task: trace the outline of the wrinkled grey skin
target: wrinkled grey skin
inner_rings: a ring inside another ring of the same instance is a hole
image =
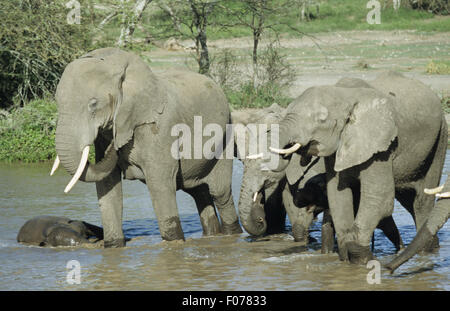
[[[386,266],[392,273],[400,266],[426,247],[427,243],[435,236],[439,229],[442,228],[450,216],[450,198],[438,198],[434,208],[431,212],[425,223],[417,234],[413,241],[409,244],[407,248],[389,263]],[[444,193],[450,191],[450,179],[448,175],[444,188],[441,192]]]
[[[286,212],[292,226],[292,232],[295,241],[307,245],[309,238],[308,229],[314,218],[314,214],[312,210],[298,209],[293,202],[293,195],[298,188],[303,186],[306,180],[315,175],[325,171],[323,160],[313,166],[302,176],[292,178],[288,181],[285,171],[276,172],[268,171],[262,171],[260,166],[263,161],[262,159],[245,159],[248,154],[248,144],[244,151],[239,150],[239,157],[244,165],[244,170],[238,209],[239,209],[241,223],[247,232],[255,236],[284,232],[285,226]],[[275,104],[268,108],[253,110],[241,110],[232,112],[232,120],[234,124],[267,124],[269,129],[271,124],[278,123],[284,116],[285,109]],[[256,202],[253,202],[253,193],[259,192]],[[247,136],[246,141],[251,133],[247,132]]]
[[[82,221],[74,220],[65,217],[47,216],[38,216],[27,221],[21,228],[17,236],[17,241],[20,243],[41,246],[51,246],[55,247],[60,246],[76,246],[83,244],[92,243],[87,239],[90,237],[95,237],[100,240],[103,239],[103,232],[102,228],[96,226]]]
[[[326,186],[326,173],[322,173],[310,178],[305,184],[303,188],[297,190],[293,199],[294,203],[297,207],[309,209],[312,207],[318,207],[322,209],[324,213],[322,227],[322,253],[329,253],[333,251],[334,245],[334,231],[331,216],[329,216],[329,207]],[[382,219],[377,226],[377,228],[383,231],[383,232],[393,244],[398,252],[404,246],[400,234],[392,216],[387,217]],[[359,187],[352,188],[353,198],[353,206],[354,214],[356,215],[359,207],[360,193]],[[373,249],[373,242],[372,244],[372,251]]]
[[[195,116],[202,117],[203,128],[208,123],[217,123],[225,134],[225,125],[230,121],[229,107],[223,92],[211,79],[196,73],[185,71],[170,71],[157,75],[136,55],[113,48],[106,48],[93,51],[69,64],[66,68],[57,87],[56,98],[58,105],[58,121],[56,133],[56,149],[63,167],[73,175],[80,161],[81,153],[84,147],[94,144],[96,152],[96,163],[87,165],[80,179],[86,182],[95,182],[101,211],[105,238],[105,247],[123,247],[125,243],[122,227],[122,210],[123,206],[121,178],[136,179],[146,183],[153,203],[161,235],[164,240],[184,240],[184,235],[180,223],[176,200],[176,191],[182,188],[194,197],[200,215],[204,235],[223,233],[228,234],[242,232],[238,220],[231,194],[232,160],[200,157],[194,160],[193,125]],[[172,133],[172,127],[177,124],[187,125],[191,131],[191,159],[177,159],[172,155],[171,148],[182,133]],[[221,224],[217,218],[214,203],[219,211]],[[215,139],[224,141],[225,135]],[[203,145],[210,137],[203,137]]]
[[[305,155],[324,157],[327,175],[327,192],[330,210],[337,236],[340,259],[356,263],[365,263],[373,257],[369,246],[373,232],[380,220],[393,214],[394,197],[413,215],[418,231],[425,222],[433,206],[433,198],[424,194],[422,189],[436,187],[439,183],[444,161],[447,142],[447,125],[444,118],[439,98],[426,86],[420,82],[394,72],[385,72],[369,83],[358,79],[343,79],[335,86],[322,86],[309,88],[289,105],[286,115],[280,123],[279,136],[281,149],[298,143],[303,146],[296,152]],[[356,183],[360,183],[361,195],[359,209],[356,216],[353,211],[353,195],[350,187]],[[297,153],[289,157],[280,158],[280,166],[273,170],[281,170],[290,165]],[[427,245],[427,249],[435,247],[437,243],[436,238]]]

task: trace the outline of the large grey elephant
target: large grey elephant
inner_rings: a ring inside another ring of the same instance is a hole
[[[103,231],[100,227],[84,222],[85,221],[72,220],[66,217],[48,216],[38,216],[29,220],[21,227],[17,236],[17,241],[20,243],[41,246],[76,246],[91,243],[88,238],[93,237],[99,239],[103,239]]]
[[[431,212],[428,218],[416,236],[406,249],[389,263],[386,266],[392,273],[401,265],[407,261],[424,248],[431,239],[435,236],[439,229],[441,229],[450,216],[450,179],[447,175],[447,181],[443,186],[432,189],[425,189],[425,194],[438,197],[434,208]]]
[[[279,155],[278,167],[272,167],[273,172],[283,170],[290,166],[298,166],[297,172],[302,171],[299,155],[303,155],[302,159],[313,156],[324,157],[327,176],[327,192],[330,210],[337,236],[340,259],[358,263],[365,263],[371,258],[370,243],[373,232],[380,220],[392,214],[395,197],[413,216],[418,231],[425,222],[433,206],[433,198],[423,193],[424,188],[432,188],[438,186],[444,161],[447,143],[447,125],[444,118],[439,98],[423,83],[394,72],[385,72],[369,83],[358,79],[344,79],[334,86],[321,86],[309,88],[289,105],[286,115],[279,124],[279,146],[272,146],[271,151]],[[354,216],[352,186],[356,184],[360,189],[360,201],[358,213]],[[438,244],[436,236],[433,240],[428,242],[427,249],[434,247]]]
[[[314,176],[325,171],[323,161],[311,166],[303,176],[286,175],[286,171],[273,172],[261,170],[262,159],[253,158],[249,151],[249,141],[252,134],[258,142],[260,133],[253,131],[248,127],[244,131],[246,146],[239,151],[240,145],[236,136],[238,155],[244,166],[244,170],[238,209],[240,214],[241,223],[248,233],[257,236],[264,234],[278,233],[285,231],[286,212],[292,227],[292,234],[296,242],[307,244],[309,239],[308,230],[318,211],[299,209],[294,205],[293,198],[294,193],[305,184],[305,182]],[[268,127],[273,124],[277,124],[284,116],[286,109],[274,104],[268,108],[251,110],[239,110],[231,112],[233,124],[241,124],[247,126],[251,124],[258,125],[264,124]],[[255,192],[259,193],[258,197],[253,196]],[[239,135],[240,131],[234,131]]]
[[[223,143],[225,152],[226,124],[230,123],[230,113],[227,101],[221,89],[209,77],[188,71],[170,71],[155,75],[141,58],[131,53],[112,48],[105,48],[93,51],[70,63],[66,68],[57,87],[56,98],[58,105],[58,120],[56,132],[56,148],[58,156],[53,171],[59,162],[73,177],[64,192],[69,191],[78,180],[96,183],[104,233],[105,247],[120,247],[126,245],[122,229],[122,210],[123,206],[121,178],[136,179],[146,183],[153,203],[162,239],[167,240],[184,239],[176,201],[176,191],[181,188],[193,196],[199,212],[204,234],[230,234],[242,232],[234,205],[231,193],[232,159],[217,156],[218,150],[201,150],[207,141],[214,140],[214,147]],[[212,137],[202,136],[203,131],[202,125],[215,124],[223,134]],[[198,135],[199,130],[201,137],[191,144],[181,145],[179,137],[192,141],[188,134]],[[87,159],[89,147],[94,144],[96,163],[92,165]],[[218,219],[214,204],[219,212],[221,224]]]

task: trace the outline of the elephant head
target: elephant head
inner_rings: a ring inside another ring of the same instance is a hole
[[[284,157],[292,155],[290,162],[297,161],[295,154],[300,153],[304,158],[310,156],[327,157],[335,154],[334,170],[338,172],[363,163],[368,160],[376,153],[386,151],[397,136],[397,129],[392,108],[391,99],[375,89],[367,87],[359,88],[335,86],[320,86],[307,89],[304,93],[291,103],[287,109],[286,115],[279,125],[279,145],[282,149],[272,147],[271,151],[279,154]],[[384,131],[379,131],[380,127]]]
[[[271,146],[273,138],[278,139],[278,130],[277,126],[273,127],[284,117],[285,109],[284,109],[275,104],[268,108],[256,111],[250,112],[245,111],[232,113],[232,117],[233,123],[245,123],[246,127],[236,135],[236,140],[239,157],[244,165],[244,170],[239,201],[239,209],[240,219],[242,224],[248,233],[257,236],[265,233],[268,227],[268,223],[271,219],[273,215],[266,215],[269,211],[267,207],[278,206],[288,199],[292,201],[291,194],[286,194],[283,190],[288,182],[288,187],[297,183],[306,168],[301,166],[302,162],[299,155],[294,156],[298,161],[293,161],[291,165],[288,165],[288,159],[280,158],[274,167],[272,161],[268,158],[266,158],[262,155],[277,156],[266,152],[259,153],[250,147],[250,142],[255,142],[260,143],[262,134],[267,134],[263,139],[267,139],[266,145]],[[298,230],[298,234],[293,234],[299,238],[295,240],[304,240],[307,235],[307,228],[303,228],[302,230]],[[268,129],[266,133],[257,126],[260,125],[266,125]],[[245,138],[245,144],[241,145],[238,137]],[[289,214],[292,223],[295,217]],[[296,208],[294,213],[299,214]],[[291,212],[286,208],[288,214]],[[281,220],[284,225],[284,218]],[[293,222],[293,232],[295,227]]]
[[[108,176],[116,167],[118,159],[117,151],[132,138],[134,128],[140,124],[155,122],[156,117],[163,111],[165,100],[160,85],[148,66],[137,55],[112,48],[107,48],[94,51],[70,63],[66,68],[57,87],[56,98],[58,105],[58,120],[56,134],[56,145],[57,157],[52,173],[60,162],[65,169],[74,176],[64,191],[68,192],[79,179],[88,182],[97,182]],[[105,150],[96,150],[97,164],[90,164],[88,160],[89,147],[101,139],[109,145]]]
[[[432,189],[425,189],[425,194],[434,195],[438,198],[435,207],[430,214],[427,220],[416,235],[413,240],[404,251],[385,266],[392,273],[400,266],[426,247],[427,243],[435,236],[438,231],[446,222],[450,216],[450,180],[448,176],[446,183],[442,186]]]

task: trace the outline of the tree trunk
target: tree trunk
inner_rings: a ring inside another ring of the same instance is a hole
[[[144,11],[148,5],[153,0],[138,0],[135,5],[131,17],[128,17],[127,12],[123,12],[123,19],[121,31],[120,36],[117,42],[117,46],[122,47],[127,46],[130,42],[136,26],[140,21],[142,17]],[[124,2],[128,2],[128,0],[121,0],[122,4],[122,9],[124,6]]]

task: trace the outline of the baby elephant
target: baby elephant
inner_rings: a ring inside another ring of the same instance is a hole
[[[306,182],[303,188],[297,190],[293,199],[296,206],[300,208],[314,209],[313,211],[315,215],[323,211],[322,236],[322,253],[327,253],[332,252],[334,245],[334,232],[331,215],[330,216],[326,186],[326,174],[324,173],[313,177]],[[392,216],[388,216],[380,221],[377,228],[383,231],[386,236],[394,245],[397,251],[404,247],[400,234]],[[359,204],[359,194],[360,192],[359,185],[353,185],[352,189],[354,201],[353,203],[354,209],[354,215],[356,216]]]
[[[21,228],[17,237],[17,241],[21,243],[42,246],[76,246],[85,243],[92,243],[87,239],[90,237],[95,237],[100,240],[103,239],[103,229],[94,225],[82,221],[74,220],[65,217],[47,216],[38,216],[26,222]]]

